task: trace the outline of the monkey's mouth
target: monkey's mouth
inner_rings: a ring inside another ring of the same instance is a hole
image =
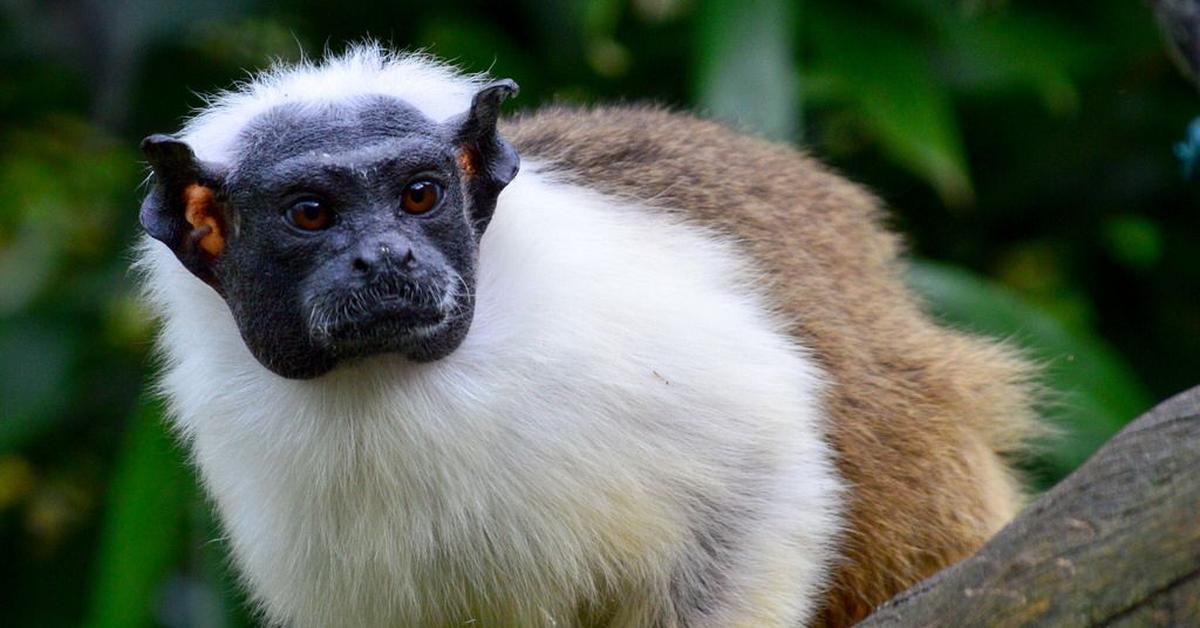
[[[310,301],[308,318],[310,333],[314,342],[340,357],[354,357],[377,353],[410,349],[447,323],[454,299],[452,291],[436,285],[400,280],[378,282],[356,289],[332,291]]]

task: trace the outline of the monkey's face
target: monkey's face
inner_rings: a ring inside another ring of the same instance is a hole
[[[418,361],[438,360],[458,347],[468,331],[474,308],[475,271],[479,240],[495,206],[496,194],[516,174],[517,154],[494,133],[495,108],[516,87],[504,82],[482,91],[466,116],[439,125],[401,101],[383,96],[335,104],[279,105],[250,122],[238,137],[235,162],[218,166],[198,162],[185,143],[155,135],[144,144],[158,180],[141,213],[148,233],[172,246],[183,263],[224,297],[249,349],[264,366],[284,377],[307,378],[321,375],[344,361],[380,353],[394,353]]]
[[[249,347],[267,367],[285,376],[306,377],[326,371],[339,360],[392,351],[420,361],[440,358],[459,346],[472,317],[477,235],[472,223],[453,139],[447,132],[401,102],[390,99],[375,100],[308,111],[287,105],[265,113],[243,132],[239,159],[226,179],[225,199],[236,223],[213,270]]]

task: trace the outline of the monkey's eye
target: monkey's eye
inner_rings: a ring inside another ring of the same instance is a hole
[[[405,212],[412,214],[423,214],[432,210],[438,205],[442,195],[441,187],[433,181],[424,180],[411,183],[403,190],[401,204]]]
[[[293,204],[286,212],[286,220],[296,228],[306,231],[319,231],[328,228],[332,222],[332,212],[322,201],[315,199],[303,199]]]

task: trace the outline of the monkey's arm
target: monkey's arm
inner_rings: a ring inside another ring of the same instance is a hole
[[[1167,401],[1128,426],[1087,463],[1036,502],[973,556],[896,597],[862,624],[866,627],[894,626],[985,625],[1094,625],[1125,620],[1135,625],[1200,625],[1200,469],[1200,386]]]

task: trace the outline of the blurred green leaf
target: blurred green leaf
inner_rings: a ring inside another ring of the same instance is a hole
[[[111,250],[128,189],[135,187],[139,168],[136,156],[127,148],[72,116],[47,116],[31,127],[6,130],[0,137],[0,317],[26,308],[67,272],[77,271],[85,263],[95,263]]]
[[[433,54],[449,59],[455,64],[470,72],[485,72],[498,77],[514,77],[521,86],[521,102],[527,104],[529,96],[543,90],[543,80],[536,62],[532,61],[525,52],[516,46],[503,31],[488,23],[465,16],[452,19],[444,16],[436,16],[423,23],[417,40]]]
[[[25,225],[6,245],[0,247],[0,316],[16,313],[29,304],[48,281],[61,254],[61,242],[55,238],[53,230],[42,224]]]
[[[193,480],[183,464],[184,459],[164,425],[162,405],[156,400],[143,400],[131,418],[109,487],[107,508],[100,539],[91,604],[86,625],[92,628],[126,628],[153,625],[156,596],[165,576],[177,560],[187,540],[185,525],[189,501],[193,495]]]
[[[1072,30],[1071,25],[1040,16],[999,12],[976,18],[942,12],[939,21],[941,37],[945,43],[946,76],[958,86],[984,93],[1015,88],[1030,88],[1039,95],[1048,110],[1059,114],[1073,111],[1078,107],[1079,95],[1073,76],[1086,69],[1100,67],[1098,53],[1102,47],[1083,39]]]
[[[1059,476],[1067,474],[1085,460],[1124,425],[1151,406],[1151,397],[1132,371],[1104,341],[1096,337],[1071,332],[1056,320],[1023,301],[1000,286],[967,271],[931,262],[917,262],[912,265],[909,281],[931,306],[933,313],[950,324],[971,331],[1011,340],[1044,366],[1042,382],[1051,396],[1046,412],[1048,420],[1064,432],[1042,455],[1044,462]]]
[[[296,60],[300,56],[301,46],[294,33],[275,21],[254,17],[237,18],[231,15],[220,21],[197,20],[188,26],[188,36],[184,38],[184,43],[202,53],[214,63],[246,67],[262,67],[270,60]]]
[[[627,48],[616,39],[615,32],[625,9],[626,0],[586,0],[583,4],[583,31],[586,39],[585,54],[589,64],[595,72],[608,78],[616,78],[626,73],[632,60]]]
[[[1161,259],[1163,252],[1163,240],[1161,232],[1157,224],[1148,217],[1129,214],[1111,217],[1104,225],[1104,239],[1108,248],[1114,257],[1128,266],[1141,269],[1151,268]]]
[[[1053,318],[1070,332],[1088,335],[1094,327],[1094,315],[1093,304],[1080,287],[1069,280],[1069,244],[1060,239],[1044,237],[1019,241],[999,254],[991,266],[993,279],[1021,296],[1023,301]]]
[[[961,206],[972,202],[973,193],[960,132],[947,87],[934,76],[924,40],[901,25],[873,18],[870,14],[850,13],[833,5],[819,4],[805,14],[809,21],[806,28],[815,57],[806,80],[820,87],[818,96],[845,102],[856,112],[887,155],[925,180],[935,189],[947,205]]]
[[[41,322],[29,320],[7,321],[0,319],[0,323],[8,323],[0,327],[0,454],[9,453],[28,445],[60,422],[74,388],[71,371],[77,356],[77,339],[68,334],[59,333],[54,327]]]
[[[724,0],[700,0],[696,16],[695,79],[696,103],[707,113],[776,139],[794,139],[800,126],[799,98],[795,84],[797,71],[793,58],[794,4],[787,0],[748,0],[741,2],[728,2]]]

